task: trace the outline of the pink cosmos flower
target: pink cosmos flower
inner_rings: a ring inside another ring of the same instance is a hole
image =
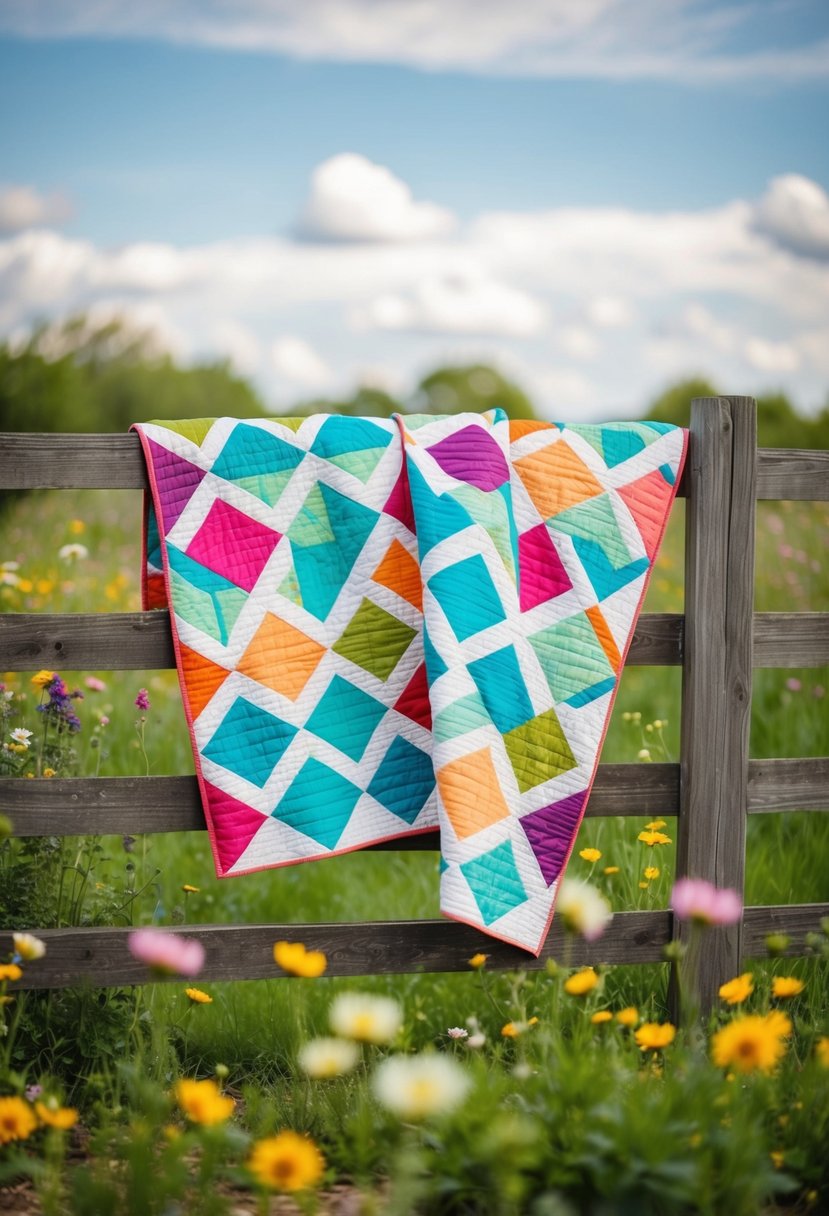
[[[128,947],[133,957],[154,969],[165,974],[177,974],[193,978],[199,973],[204,963],[205,953],[204,948],[199,941],[161,930],[148,928],[136,930],[128,935]]]
[[[689,920],[706,925],[720,926],[738,923],[742,916],[742,901],[740,896],[735,890],[728,888],[720,889],[705,880],[686,878],[677,880],[674,885],[671,897],[671,907],[675,915],[682,920]]]
[[[92,691],[100,692],[105,690],[106,686],[105,682],[94,676],[90,676],[85,678],[85,686]]]

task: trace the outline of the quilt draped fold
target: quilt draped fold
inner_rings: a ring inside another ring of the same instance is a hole
[[[550,927],[557,890],[584,813],[620,675],[681,473],[687,432],[655,421],[582,425],[512,422],[499,408],[480,415],[398,415],[389,420],[321,415],[247,422],[228,418],[136,425],[148,466],[143,607],[169,608],[182,693],[217,874],[227,876],[333,855],[440,827],[443,914],[538,954]]]

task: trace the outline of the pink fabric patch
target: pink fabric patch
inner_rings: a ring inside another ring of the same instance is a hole
[[[269,817],[234,798],[205,780],[204,787],[210,815],[215,852],[220,864],[222,874],[226,874],[238,860],[262,826],[267,823]]]
[[[523,613],[558,596],[571,589],[572,584],[549,534],[546,524],[541,523],[519,537],[520,606]]]
[[[188,556],[248,592],[252,591],[263,569],[280,539],[282,534],[260,523],[217,498],[186,551]]]

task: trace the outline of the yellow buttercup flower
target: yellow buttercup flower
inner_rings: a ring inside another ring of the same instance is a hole
[[[602,1024],[613,1020],[613,1015],[611,1011],[606,1009],[597,1011],[592,1015],[591,1020],[592,1024]]]
[[[626,1007],[616,1013],[616,1020],[622,1025],[629,1028],[635,1027],[639,1020],[639,1015],[637,1007]]]
[[[647,866],[643,872],[645,878],[649,880],[655,880],[659,877],[661,872],[659,868],[654,866]]]
[[[200,888],[191,884],[184,883],[181,888],[185,894],[196,893],[200,893]]]
[[[580,850],[579,855],[581,858],[590,863],[594,863],[601,858],[602,854],[601,851],[593,847],[589,847]]]
[[[21,968],[15,963],[0,964],[0,981],[16,981],[22,978],[23,973]]]
[[[640,832],[636,839],[650,847],[657,845],[669,844],[672,843],[672,839],[660,831],[651,829]]]
[[[750,973],[745,973],[720,986],[718,995],[730,1005],[742,1003],[750,996],[754,989],[753,978]]]
[[[36,686],[42,688],[49,684],[55,678],[55,672],[44,669],[36,673],[31,679],[31,683]]]
[[[788,1015],[778,1010],[773,1010],[765,1015],[765,1021],[778,1036],[784,1038],[792,1034],[793,1026],[792,1022]]]
[[[205,992],[195,987],[189,987],[185,989],[185,994],[193,1004],[207,1004],[213,1002],[213,998]]]
[[[647,830],[658,831],[668,825],[664,819],[658,819],[648,823],[645,826]]]
[[[472,968],[477,970],[483,967],[488,959],[488,955],[479,952],[472,956],[468,961],[468,965]]]
[[[582,996],[587,994],[595,987],[598,982],[598,976],[592,967],[584,968],[570,976],[564,983],[564,989],[568,994],[576,996]]]
[[[616,866],[607,866],[603,868],[603,873],[608,876],[616,874],[620,872],[620,867]]]
[[[634,1038],[641,1050],[658,1050],[671,1044],[675,1038],[676,1028],[670,1023],[651,1023],[645,1022],[635,1032]]]
[[[5,1144],[13,1141],[27,1139],[37,1127],[37,1121],[29,1105],[21,1098],[14,1096],[0,1098],[0,1144]]]
[[[781,1037],[781,1025],[759,1015],[744,1015],[727,1024],[713,1035],[711,1043],[712,1059],[717,1066],[733,1068],[742,1073],[771,1072],[785,1053],[786,1046]]]
[[[816,1058],[822,1067],[829,1069],[829,1036],[822,1036],[815,1045],[815,1054]]]
[[[508,1038],[517,1038],[522,1033],[520,1028],[515,1022],[509,1022],[501,1028],[501,1036]]]
[[[324,1171],[324,1160],[316,1145],[309,1139],[291,1131],[282,1131],[277,1135],[263,1140],[254,1145],[248,1164],[248,1168],[260,1184],[270,1189],[286,1191],[296,1191],[311,1187],[319,1181]]]
[[[779,976],[773,978],[772,985],[772,993],[774,997],[782,999],[790,998],[800,994],[804,990],[805,986],[804,982],[795,977],[783,977]]]
[[[322,951],[308,951],[303,943],[295,943],[284,941],[278,941],[273,948],[273,955],[276,962],[284,971],[297,976],[309,978],[316,978],[323,974],[327,966],[327,957]]]
[[[639,881],[638,886],[639,888],[644,890],[648,889],[649,885],[648,881],[641,880],[643,881]]]
[[[50,1099],[46,1102],[36,1101],[35,1106],[35,1111],[42,1125],[62,1130],[67,1130],[74,1126],[78,1119],[78,1112],[76,1108],[61,1107],[55,1099]]]
[[[235,1104],[232,1098],[222,1094],[216,1082],[211,1079],[202,1080],[180,1079],[175,1085],[175,1094],[178,1104],[191,1121],[202,1125],[209,1126],[224,1122],[233,1112]]]

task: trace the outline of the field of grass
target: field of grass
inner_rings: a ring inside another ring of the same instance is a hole
[[[158,1095],[178,1074],[209,1075],[221,1061],[232,1093],[245,1097],[243,1123],[248,1139],[286,1125],[316,1136],[333,1168],[370,1190],[378,1174],[393,1177],[396,1211],[501,1212],[532,1212],[757,1212],[777,1188],[805,1211],[829,1210],[829,1179],[815,1138],[829,1130],[827,1097],[814,1098],[811,1123],[798,1114],[829,1075],[813,1061],[814,1043],[828,1029],[829,983],[825,961],[779,959],[752,964],[757,992],[747,1008],[766,1013],[771,975],[800,975],[807,987],[786,1012],[795,1013],[799,1036],[780,1071],[729,1087],[691,1041],[651,1054],[589,1019],[595,1009],[636,1006],[642,1018],[663,1022],[669,964],[611,969],[585,1004],[561,996],[561,976],[423,975],[355,981],[280,980],[210,985],[211,1005],[192,1006],[179,985],[151,986],[142,993],[72,993],[30,998],[11,1062],[18,1084],[45,1076],[115,1143],[123,1121],[112,1115],[116,1091],[136,1119],[159,1120]],[[206,834],[172,834],[149,837],[8,842],[0,847],[1,925],[22,930],[62,923],[174,924],[336,921],[438,916],[437,857],[431,853],[363,854],[217,881]],[[64,612],[139,609],[140,496],[130,492],[64,492],[29,495],[0,516],[0,610],[47,612],[58,599]],[[475,1089],[462,1118],[438,1120],[422,1135],[381,1113],[368,1085],[375,1061],[367,1054],[358,1078],[315,1085],[297,1077],[297,1054],[308,1037],[325,1032],[330,1001],[346,990],[390,994],[406,1012],[396,1047],[412,1052],[437,1047],[466,1061]],[[192,758],[174,673],[60,672],[85,695],[75,706],[83,727],[61,759],[61,774],[112,775],[192,773]],[[759,505],[756,609],[817,611],[829,603],[829,506],[784,503]],[[829,815],[795,812],[752,816],[748,825],[746,903],[822,902],[829,898]],[[596,884],[616,910],[667,907],[673,876],[673,845],[650,850],[636,840],[645,818],[586,819],[569,871]],[[829,750],[826,669],[757,671],[752,706],[751,750],[754,757],[826,755]],[[602,758],[634,762],[644,748],[654,761],[678,757],[680,674],[673,669],[629,668],[622,681]],[[682,505],[678,503],[644,610],[682,611]],[[35,731],[32,747],[16,761],[22,779],[37,769],[39,692],[26,673],[6,676],[10,730],[21,725]],[[477,1056],[446,1039],[447,1027],[464,1027],[472,1017],[488,1039]],[[694,1168],[683,1166],[665,1137],[703,1146]],[[502,1038],[503,1024],[539,1018],[536,1033]],[[213,1162],[219,1176],[233,1178],[231,1137]],[[144,717],[134,704],[139,688],[147,688],[151,704]],[[626,1177],[618,1205],[607,1171]],[[593,865],[576,856],[587,845],[602,851]],[[58,557],[67,544],[83,545],[87,555]],[[728,1104],[728,1120],[711,1118],[712,1104]],[[186,1146],[209,1157],[210,1146],[200,1140]],[[641,1078],[663,1077],[665,1084],[642,1087]],[[106,684],[101,691],[86,687],[89,676]],[[785,1169],[769,1152],[784,1153]]]

